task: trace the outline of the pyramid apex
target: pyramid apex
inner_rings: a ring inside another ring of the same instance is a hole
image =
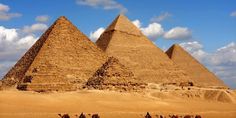
[[[178,48],[182,49],[182,47],[178,44],[173,44],[166,52],[166,54],[170,57],[168,58],[172,58],[173,53],[176,48],[180,49]]]
[[[177,47],[182,47],[178,44],[174,44],[170,47],[176,48]]]
[[[69,21],[65,16],[61,16],[57,18],[56,22],[61,21]]]
[[[139,35],[141,35],[141,31],[128,19],[125,15],[121,14],[119,14],[115,19],[108,27],[105,32],[112,31],[117,31],[124,32],[128,34]]]
[[[51,26],[52,27],[49,27],[47,31],[51,32],[53,30],[59,30],[64,32],[69,31],[76,31],[80,29],[76,29],[78,28],[69,20],[64,16],[61,16],[57,18]]]
[[[124,14],[120,14],[116,17],[119,19],[120,18],[124,18],[128,19]]]

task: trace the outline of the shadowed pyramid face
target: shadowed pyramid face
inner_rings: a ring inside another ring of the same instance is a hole
[[[138,28],[123,15],[119,15],[108,27],[100,37],[97,41],[96,44],[110,56],[114,56],[114,57],[119,59],[121,63],[125,65],[132,70],[136,77],[147,82],[166,83],[176,83],[185,82],[189,80],[185,72],[176,66],[168,57],[162,50],[157,47],[148,39],[144,36]]]
[[[180,46],[177,44],[175,44],[169,48],[166,52],[166,53],[170,58],[172,60],[178,65],[182,68],[185,69],[188,73],[192,73],[188,75],[194,80],[197,84],[204,86],[225,86],[223,82],[219,79],[211,72],[205,67],[201,64],[189,54]]]
[[[33,90],[42,89],[42,87],[50,89],[70,89],[70,87],[66,87],[67,85],[75,83],[84,83],[106,60],[106,55],[92,42],[82,33],[69,21],[64,17],[60,17],[41,37],[26,53],[8,73],[3,79],[12,78],[17,82],[21,82],[22,85],[28,82],[26,89],[31,89]]]

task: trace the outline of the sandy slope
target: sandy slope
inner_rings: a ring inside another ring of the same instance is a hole
[[[199,114],[206,118],[220,118],[224,117],[231,118],[236,118],[236,103],[210,102],[198,100],[191,100],[185,99],[181,100],[177,99],[164,99],[156,98],[152,96],[148,96],[147,93],[137,94],[139,93],[123,93],[107,91],[83,91],[60,93],[40,93],[11,90],[12,91],[0,91],[0,118],[12,118],[17,116],[17,118],[43,118],[58,118],[57,113],[68,113],[75,118],[74,114],[80,114],[81,112],[90,113],[99,113],[102,118],[140,118],[144,117],[145,114],[148,110],[153,116],[156,114]]]

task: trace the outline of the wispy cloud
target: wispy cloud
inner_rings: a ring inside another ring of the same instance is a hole
[[[39,15],[41,16],[37,16],[35,19],[35,21],[40,22],[48,22],[49,20],[49,16],[47,15]]]
[[[76,0],[76,3],[79,5],[83,5],[92,7],[97,8],[102,8],[106,10],[111,10],[116,9],[120,10],[120,13],[126,13],[128,11],[127,8],[126,8],[121,4],[117,2],[114,0]]]
[[[154,16],[153,19],[152,17],[150,21],[153,22],[159,22],[163,21],[172,16],[173,15],[168,12],[164,12],[162,13],[158,16]]]
[[[40,23],[36,23],[30,26],[24,26],[22,30],[24,33],[30,33],[41,32],[45,31],[48,27],[46,24]]]
[[[166,39],[173,39],[184,40],[192,38],[192,34],[191,30],[186,27],[175,27],[171,29],[165,33],[163,37]]]
[[[0,2],[0,20],[6,21],[16,17],[18,17],[23,16],[19,13],[9,13],[10,7],[7,5],[1,4]]]

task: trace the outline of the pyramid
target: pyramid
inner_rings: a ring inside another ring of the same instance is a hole
[[[119,60],[113,57],[109,57],[107,61],[103,64],[103,66],[99,68],[93,76],[93,77],[90,78],[87,83],[88,88],[103,89],[122,90],[127,91],[136,90],[144,89],[146,84],[141,82],[142,81],[137,81],[132,71],[119,62]]]
[[[96,71],[106,61],[107,57],[104,52],[100,49],[92,42],[81,32],[69,21],[64,17],[59,17],[55,22],[40,38],[24,55],[15,65],[4,77],[2,82],[3,86],[14,86],[18,84],[17,88],[23,90],[45,91],[52,90],[74,90],[80,88]]]
[[[196,83],[197,84],[201,86],[225,86],[223,82],[224,81],[222,81],[205,67],[200,63],[193,57],[177,44],[173,44],[166,52],[166,53],[169,57],[172,60],[178,65],[189,73],[192,73],[188,75],[191,77],[189,78],[193,79]]]
[[[145,82],[152,83],[178,83],[191,81],[185,71],[180,69],[179,67],[174,64],[164,52],[153,44],[148,38],[144,36],[138,28],[123,15],[119,15],[107,28],[96,42],[97,46],[99,47],[109,55],[107,56],[113,56],[118,59],[121,63],[125,65],[133,71],[135,76]]]

